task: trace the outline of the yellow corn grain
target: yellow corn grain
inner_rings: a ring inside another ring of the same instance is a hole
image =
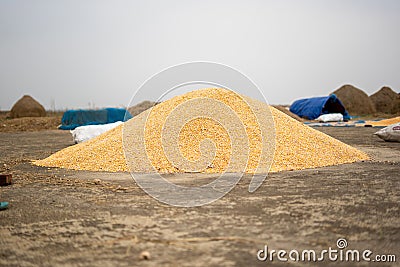
[[[369,159],[368,155],[344,143],[305,125],[293,119],[276,109],[262,102],[240,95],[228,90],[216,88],[198,90],[172,98],[140,114],[122,125],[86,142],[74,145],[57,152],[45,159],[34,161],[35,166],[55,167],[79,170],[119,172],[152,172],[156,171],[165,173],[184,172],[190,171],[188,166],[199,160],[199,165],[207,164],[200,172],[220,173],[226,170],[251,173],[260,172],[273,171],[296,170],[334,165]],[[231,126],[235,128],[238,122],[224,121],[225,125],[210,118],[195,118],[182,125],[174,124],[179,118],[171,121],[168,116],[181,105],[193,100],[204,101],[204,110],[212,110],[215,105],[210,99],[226,106],[235,113],[245,134],[241,139],[232,139],[229,135],[227,130]],[[164,146],[162,141],[163,131],[165,127],[177,133],[178,150],[187,162],[180,165],[174,164],[174,158],[169,156],[170,152],[168,146]],[[206,138],[214,143],[215,156],[211,158],[205,158],[203,162],[201,145]],[[232,157],[239,153],[234,147],[247,151],[246,166],[237,166],[231,162]],[[272,114],[271,120],[260,123],[260,114]],[[274,136],[275,140],[268,140],[268,148],[262,141],[262,132],[270,139]],[[125,155],[138,155],[133,161],[131,157],[127,165]],[[270,161],[264,159],[265,155],[271,157]],[[263,149],[267,149],[267,154],[263,154]],[[144,142],[145,148],[141,149]]]

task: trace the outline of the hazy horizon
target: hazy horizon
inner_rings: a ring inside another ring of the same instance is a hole
[[[115,106],[127,106],[134,93],[145,80],[169,66],[192,61],[209,61],[225,64],[241,71],[257,84],[271,104],[289,104],[298,98],[326,95],[345,84],[350,84],[365,91],[369,96],[384,86],[388,86],[396,92],[400,91],[400,34],[400,1],[238,1],[104,1],[2,0],[0,4],[0,87],[1,93],[0,110],[9,110],[15,102],[25,94],[29,94],[48,109],[81,108]],[[155,100],[164,92],[158,92],[144,96],[136,101]]]

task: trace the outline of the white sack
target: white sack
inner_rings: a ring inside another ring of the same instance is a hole
[[[332,113],[328,114],[324,114],[319,116],[316,120],[317,120],[321,122],[334,122],[343,121],[343,115],[340,113]]]
[[[80,143],[86,141],[95,137],[101,134],[114,128],[123,123],[123,122],[119,121],[117,122],[100,125],[90,125],[80,126],[70,131],[73,137],[74,142],[76,143]]]
[[[400,142],[400,123],[395,123],[377,131],[377,132],[373,134],[376,135],[382,139],[386,141],[399,142]]]

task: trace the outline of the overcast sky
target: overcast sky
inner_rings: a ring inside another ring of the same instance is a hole
[[[10,109],[14,102],[24,94],[32,95],[47,108],[51,108],[54,102],[57,109],[66,108],[87,108],[89,104],[97,107],[110,106],[126,106],[134,93],[145,80],[166,67],[189,61],[209,61],[223,63],[238,69],[251,78],[264,93],[269,103],[278,104],[288,104],[297,98],[328,94],[345,83],[353,84],[370,94],[387,85],[399,93],[400,87],[400,1],[252,1],[248,0],[238,1],[159,1],[41,0],[0,0],[0,110]],[[145,97],[151,100],[158,98],[162,92],[152,93]]]

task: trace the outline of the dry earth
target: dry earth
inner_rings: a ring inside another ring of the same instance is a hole
[[[73,144],[69,132],[55,131],[0,133],[0,164],[2,171],[13,174],[14,184],[10,186],[0,187],[0,201],[10,201],[10,209],[0,211],[0,266],[284,266],[288,263],[257,261],[256,253],[266,245],[271,249],[314,249],[318,251],[329,247],[336,248],[336,239],[346,238],[350,249],[370,249],[376,254],[396,254],[399,262],[400,234],[400,176],[400,143],[386,143],[371,135],[377,129],[367,128],[322,128],[317,129],[371,154],[374,160],[366,162],[299,171],[284,172],[271,174],[254,194],[247,191],[249,179],[243,179],[228,195],[209,205],[193,208],[177,208],[160,203],[144,193],[126,173],[101,173],[42,168],[30,165],[30,160],[45,157],[58,150]],[[171,175],[171,179],[184,184],[193,184],[194,178],[203,182],[213,179],[213,175],[180,174]],[[334,262],[325,261],[314,264],[320,266],[395,266],[396,263],[377,264]],[[140,260],[140,255],[144,250],[150,253],[150,260]],[[291,263],[292,266],[307,265],[306,263]],[[100,184],[96,184],[94,179],[101,179]]]

